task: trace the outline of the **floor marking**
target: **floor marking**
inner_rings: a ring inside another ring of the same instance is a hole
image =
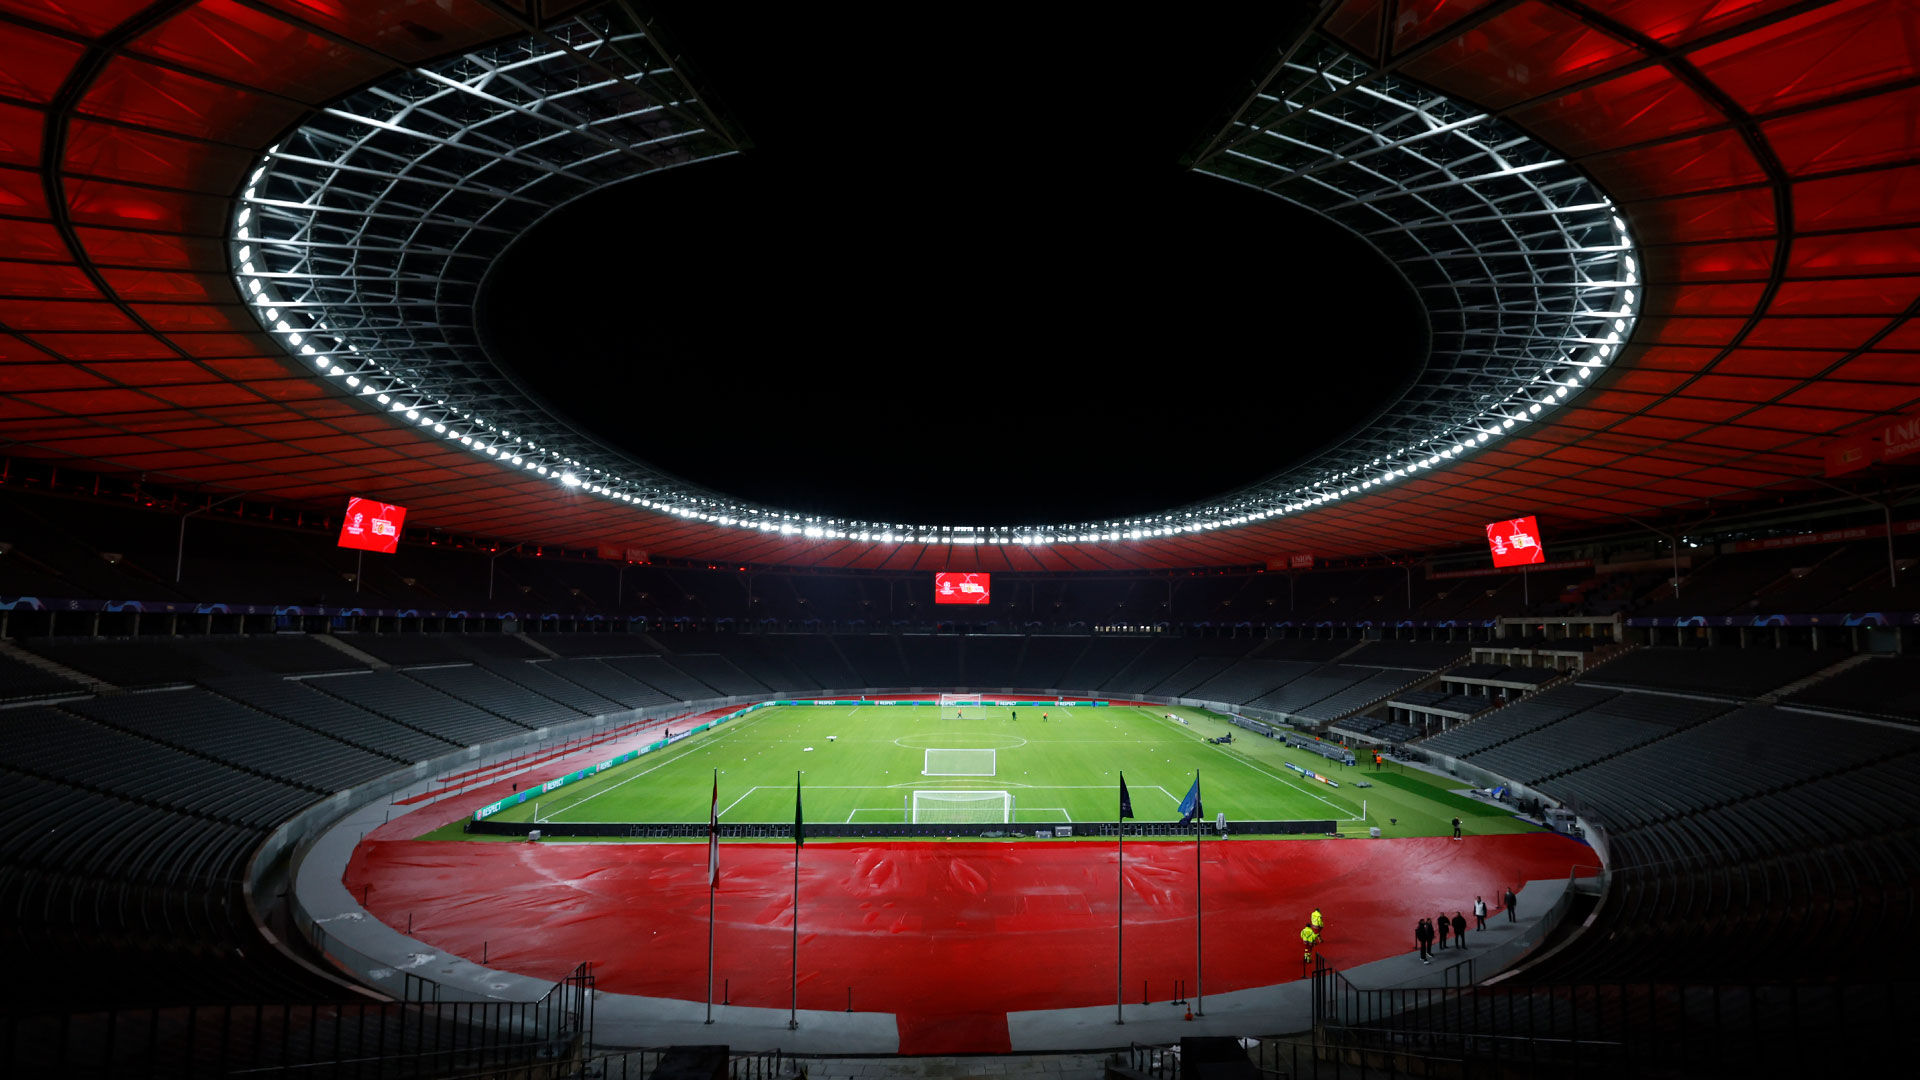
[[[625,784],[691,755],[697,749],[710,745],[710,740],[702,739],[699,743],[691,744],[689,749],[655,765],[593,792],[587,796],[549,813],[542,821],[551,822],[555,820],[555,815],[572,811],[592,800]],[[744,718],[732,728],[723,727],[718,730],[719,735],[738,730],[743,726],[761,718],[766,712]]]
[[[1218,747],[1226,754],[1227,758],[1270,778],[1284,782],[1314,799],[1352,816],[1347,820],[1358,820],[1358,808],[1346,807],[1325,798],[1286,775],[1272,773],[1255,764],[1251,759],[1225,747]],[[1189,730],[1186,724],[1172,730],[1187,735],[1189,739],[1204,741],[1205,737]]]
[[[761,789],[761,784],[750,788],[744,793],[719,811],[719,815],[723,817],[740,802],[744,800],[754,793]]]

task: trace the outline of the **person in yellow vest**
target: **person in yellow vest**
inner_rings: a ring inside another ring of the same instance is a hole
[[[1303,944],[1303,964],[1311,965],[1315,948],[1320,940],[1320,935],[1312,926],[1302,927],[1300,934]]]
[[[1316,907],[1310,914],[1309,924],[1312,929],[1318,933],[1324,930],[1324,923],[1322,912]]]

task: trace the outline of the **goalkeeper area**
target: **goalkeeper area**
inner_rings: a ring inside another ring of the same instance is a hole
[[[919,791],[912,792],[908,802],[909,822],[915,824],[972,824],[1013,823],[1014,799],[1009,791]]]
[[[792,826],[797,772],[804,791],[804,819],[808,824],[871,825],[1002,823],[1027,827],[1113,823],[1117,817],[1119,780],[1124,771],[1136,823],[1177,822],[1179,803],[1200,770],[1206,818],[1252,821],[1332,820],[1363,835],[1368,824],[1389,826],[1392,835],[1448,835],[1452,816],[1462,816],[1474,833],[1525,831],[1507,810],[1450,795],[1436,778],[1331,766],[1334,785],[1307,778],[1295,768],[1328,770],[1327,760],[1255,735],[1201,709],[1165,706],[1018,706],[955,694],[955,700],[895,705],[861,704],[786,705],[763,708],[495,814],[490,821],[536,823],[551,835],[565,835],[568,823],[705,824],[717,769],[721,822]],[[1207,741],[1232,732],[1229,746]],[[438,838],[461,837],[458,826]]]

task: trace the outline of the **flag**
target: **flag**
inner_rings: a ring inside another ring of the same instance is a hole
[[[1192,786],[1178,807],[1181,816],[1180,823],[1186,823],[1205,816],[1201,800],[1200,782],[1197,776]]]
[[[719,876],[718,846],[719,832],[717,777],[716,772],[710,813],[709,836],[709,878],[710,888],[717,887]]]
[[[1132,819],[1134,815],[1123,772],[1120,776],[1119,799],[1119,819]]]
[[[802,846],[804,842],[801,792],[799,776],[796,775],[796,804],[794,834],[796,842],[796,847]]]

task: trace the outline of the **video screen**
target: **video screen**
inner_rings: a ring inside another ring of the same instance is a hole
[[[1485,527],[1494,567],[1501,568],[1540,563],[1545,562],[1543,541],[1534,515],[1490,523]]]
[[[360,497],[350,497],[338,542],[339,547],[390,554],[396,551],[403,522],[407,512],[405,507]]]
[[[990,600],[990,573],[956,573],[943,572],[935,574],[935,604],[988,604]]]

